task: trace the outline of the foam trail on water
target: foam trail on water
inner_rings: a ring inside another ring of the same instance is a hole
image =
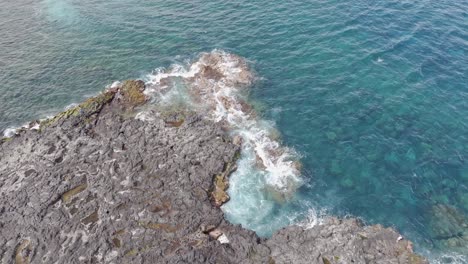
[[[431,263],[438,264],[450,263],[453,264],[464,264],[468,263],[468,257],[459,253],[455,253],[451,252],[452,253],[447,253],[434,257],[431,258]]]
[[[299,158],[293,149],[281,145],[272,123],[261,119],[245,99],[249,88],[254,80],[254,76],[243,58],[223,51],[215,50],[209,53],[202,53],[194,63],[185,65],[174,65],[166,69],[158,69],[146,77],[147,88],[145,92],[160,106],[183,105],[188,108],[202,113],[208,118],[225,126],[233,135],[241,138],[242,144],[241,158],[238,162],[238,170],[231,175],[229,191],[232,200],[222,207],[232,222],[240,223],[260,233],[268,234],[278,228],[291,222],[291,215],[286,214],[287,210],[275,210],[279,206],[285,206],[301,183]],[[149,117],[143,112],[137,117],[143,120]],[[275,215],[277,211],[286,212],[280,215]],[[275,219],[270,219],[274,214]]]

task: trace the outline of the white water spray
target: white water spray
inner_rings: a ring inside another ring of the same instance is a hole
[[[221,51],[216,50],[209,53],[203,53],[194,63],[186,65],[174,65],[166,69],[158,69],[146,77],[146,92],[158,106],[166,106],[181,105],[202,113],[208,118],[225,126],[233,136],[238,136],[242,138],[242,150],[241,157],[238,163],[238,170],[231,175],[228,192],[231,197],[230,201],[222,207],[231,222],[240,223],[246,227],[254,230],[260,234],[267,235],[281,227],[292,223],[297,219],[288,214],[288,210],[274,210],[279,206],[287,207],[287,202],[293,197],[296,190],[301,184],[299,158],[293,149],[284,146],[279,142],[273,123],[260,119],[252,107],[245,100],[248,89],[254,81],[254,76],[244,59],[238,56]],[[138,115],[139,119],[151,118],[144,112]]]
[[[244,148],[255,151],[258,169],[263,170],[266,183],[277,191],[285,193],[293,192],[301,183],[296,153],[291,149],[281,145],[273,136],[266,122],[257,118],[255,113],[252,109],[242,98],[242,94],[253,82],[253,75],[249,70],[246,62],[241,57],[221,51],[216,50],[210,53],[203,53],[197,61],[189,66],[175,65],[166,70],[160,69],[148,76],[146,93],[156,99],[159,103],[168,104],[173,103],[176,98],[182,98],[185,103],[205,112],[210,119],[227,125],[232,132],[242,137]],[[183,85],[178,85],[177,81],[181,81]]]

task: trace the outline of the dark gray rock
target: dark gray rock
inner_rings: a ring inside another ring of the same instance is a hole
[[[0,258],[3,263],[353,263],[426,263],[423,259],[413,254],[409,241],[397,241],[398,235],[395,231],[378,226],[363,227],[358,221],[330,219],[320,226],[307,230],[294,226],[283,229],[268,240],[258,238],[255,233],[226,222],[212,193],[215,189],[214,182],[217,175],[226,175],[227,166],[235,161],[239,148],[218,124],[206,120],[194,113],[179,113],[162,117],[156,113],[143,121],[134,118],[135,108],[145,101],[142,82],[129,81],[119,88],[110,90],[46,121],[41,122],[40,130],[22,129],[16,137],[0,140]]]
[[[326,264],[331,263],[427,263],[423,258],[413,253],[412,242],[403,239],[397,232],[390,228],[385,228],[379,225],[369,226],[364,226],[358,219],[346,219],[342,220],[335,218],[327,218],[323,224],[306,230],[301,227],[295,226],[288,227],[275,234],[266,244],[271,250],[271,256],[278,263],[322,263]]]

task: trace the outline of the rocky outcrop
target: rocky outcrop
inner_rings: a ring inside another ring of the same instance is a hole
[[[331,218],[323,224],[307,230],[296,226],[285,228],[267,240],[257,237],[255,233],[224,221],[222,210],[217,207],[228,199],[225,191],[229,174],[235,167],[235,161],[239,152],[239,143],[232,140],[220,125],[207,120],[194,113],[161,114],[147,109],[146,115],[151,114],[151,118],[135,119],[136,111],[146,100],[143,81],[129,81],[39,124],[39,129],[22,129],[14,138],[0,140],[0,258],[2,263],[325,263],[426,263],[422,258],[412,253],[411,242],[401,239],[394,230],[377,226],[364,226],[354,219],[340,220]]]
[[[413,251],[413,247],[411,242],[402,238],[396,231],[390,228],[385,228],[380,225],[368,226],[364,226],[358,219],[346,219],[342,220],[335,218],[329,218],[321,225],[305,230],[301,227],[297,226],[292,226],[279,231],[266,243],[271,250],[271,257],[278,263],[310,263],[311,259],[313,263],[415,263],[426,263],[425,259],[417,255]]]

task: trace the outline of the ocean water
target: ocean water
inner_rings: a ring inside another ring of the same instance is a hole
[[[217,49],[246,58],[256,77],[246,100],[253,105],[258,116],[254,123],[257,129],[268,129],[269,136],[301,162],[301,184],[293,194],[283,199],[265,185],[270,176],[252,168],[256,158],[251,149],[245,148],[230,187],[231,201],[223,207],[228,219],[257,231],[260,235],[267,236],[282,226],[300,221],[319,222],[322,215],[357,216],[368,222],[393,226],[414,242],[416,251],[442,263],[463,263],[468,247],[468,83],[468,2],[462,0],[444,1],[427,0],[413,1],[398,0],[354,1],[321,0],[315,1],[230,1],[42,0],[7,0],[0,2],[0,131],[53,114],[100,91],[114,81],[132,78],[147,78],[157,68],[192,64],[202,53]]]

